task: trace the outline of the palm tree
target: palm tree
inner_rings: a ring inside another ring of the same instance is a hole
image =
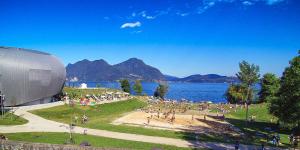
[[[259,81],[260,74],[259,73],[259,66],[252,64],[251,65],[247,62],[245,61],[241,61],[243,62],[239,63],[240,73],[239,71],[236,75],[241,82],[243,86],[244,86],[247,88],[247,92],[246,97],[243,98],[243,100],[246,104],[246,125],[248,121],[248,106],[250,103],[252,99],[249,95],[250,95],[250,91],[252,91],[252,86]]]

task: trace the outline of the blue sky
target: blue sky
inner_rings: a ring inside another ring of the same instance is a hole
[[[111,64],[115,64],[133,57],[143,59],[146,63],[158,68],[164,73],[181,77],[193,74],[202,74],[215,73],[225,75],[234,75],[238,70],[238,62],[245,60],[261,66],[261,73],[271,72],[280,76],[290,59],[297,55],[297,51],[300,47],[300,2],[296,0],[125,0],[22,0],[0,0],[0,45],[5,46],[19,47],[39,50],[48,52],[57,56],[63,61],[65,65],[84,59],[96,60],[101,58],[107,60]]]

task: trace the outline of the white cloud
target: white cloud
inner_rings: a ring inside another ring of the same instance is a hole
[[[197,13],[200,14],[204,13],[206,10],[212,7],[217,3],[215,2],[219,2],[228,1],[226,0],[203,0],[203,5],[199,7],[198,8]]]
[[[145,17],[146,17],[146,11],[143,11],[139,13],[140,16]]]
[[[202,5],[200,5],[197,9],[197,13],[200,14],[204,13],[204,12],[210,8],[211,8],[220,3],[232,3],[241,1],[243,5],[248,6],[253,5],[257,2],[262,2],[266,4],[267,5],[274,5],[279,3],[282,2],[287,1],[285,0],[202,0]]]
[[[243,1],[242,4],[246,6],[250,6],[254,4],[253,2],[247,1]]]
[[[275,5],[288,0],[198,0],[198,4],[195,5],[195,7],[191,7],[191,4],[188,2],[185,3],[185,9],[181,10],[182,9],[177,9],[171,6],[165,9],[157,10],[156,10],[152,12],[147,11],[133,12],[128,18],[132,19],[138,17],[146,19],[155,19],[161,16],[166,15],[175,15],[183,17],[186,16],[196,14],[201,14],[205,12],[211,8],[218,6],[216,5],[226,4],[224,3],[236,5],[237,4],[247,6],[252,6],[258,3],[262,3],[266,5]],[[189,11],[185,10],[188,9]]]
[[[142,32],[142,30],[140,30],[131,32],[133,34],[138,34]]]
[[[146,19],[155,19],[157,17],[153,16],[146,16]]]
[[[283,0],[266,0],[266,3],[269,5],[277,4],[277,3],[285,1]]]
[[[183,17],[188,16],[190,14],[188,13],[183,13],[177,12],[176,15]]]
[[[134,17],[136,16],[136,13],[134,11],[131,16]]]
[[[121,25],[120,29],[121,27],[122,29],[125,28],[131,28],[140,27],[141,25],[141,24],[138,20],[137,22],[129,23],[123,23],[125,24]]]
[[[149,15],[148,14],[147,16],[146,11],[143,11],[138,14],[138,15],[144,18],[149,19],[155,19],[157,17]]]
[[[207,5],[211,7],[215,5],[215,2],[213,0],[211,3],[210,1]]]

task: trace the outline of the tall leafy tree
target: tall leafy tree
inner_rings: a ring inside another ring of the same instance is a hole
[[[143,88],[140,80],[136,80],[134,86],[133,84],[133,88],[135,92],[137,95],[141,95],[143,90]]]
[[[154,93],[154,97],[161,97],[159,98],[164,99],[165,96],[168,91],[168,85],[164,84],[159,84],[159,85],[156,89]]]
[[[298,53],[298,56],[293,58],[290,62],[290,66],[286,68],[281,79],[280,86],[278,94],[278,98],[272,100],[269,108],[270,112],[279,118],[280,122],[284,123],[285,124],[296,125],[300,128],[300,49]]]
[[[279,89],[280,85],[280,79],[276,77],[276,75],[274,74],[269,73],[265,74],[261,80],[260,85],[261,83],[261,89],[259,93],[259,102],[269,102],[273,99],[276,98],[276,95]]]
[[[259,73],[259,66],[252,64],[247,63],[249,62],[243,61],[239,64],[240,71],[236,74],[236,75],[241,82],[242,86],[244,86],[247,88],[247,92],[245,98],[244,96],[243,100],[246,104],[246,122],[248,122],[248,106],[251,102],[253,97],[250,97],[250,92],[253,91],[252,88],[253,85],[259,81],[260,74]]]
[[[122,79],[124,80],[120,80],[121,87],[124,92],[130,93],[130,84],[128,80],[126,79]]]
[[[231,85],[230,85],[225,94],[225,97],[229,103],[234,104],[238,103],[242,103],[244,98],[247,94],[247,89],[246,87],[239,84],[233,84]],[[250,97],[254,96],[251,94],[253,93],[251,89],[250,93]]]

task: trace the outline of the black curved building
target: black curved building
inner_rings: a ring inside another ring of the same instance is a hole
[[[47,53],[31,50],[17,48],[5,47],[0,47],[0,90],[5,96],[4,106],[26,105],[44,103],[50,102],[53,96],[61,92],[62,88],[63,88],[66,76],[66,71],[64,65],[54,56]]]

